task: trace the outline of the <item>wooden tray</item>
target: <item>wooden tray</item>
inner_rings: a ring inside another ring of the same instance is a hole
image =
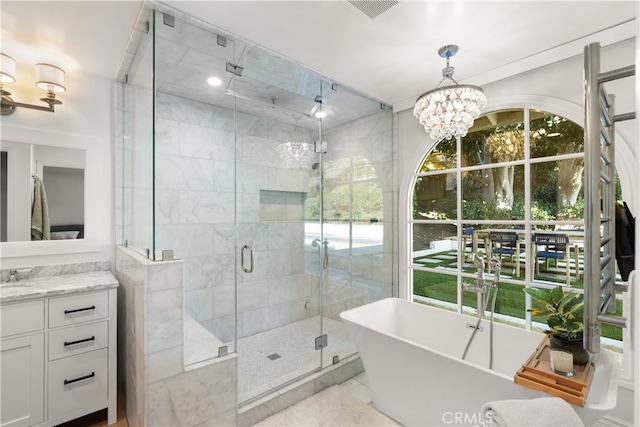
[[[584,405],[595,367],[593,362],[583,365],[573,364],[573,377],[562,376],[553,372],[550,367],[550,349],[549,338],[545,337],[527,361],[515,375],[514,380],[515,383],[532,389],[542,391],[557,397],[559,397],[572,404],[582,407]]]

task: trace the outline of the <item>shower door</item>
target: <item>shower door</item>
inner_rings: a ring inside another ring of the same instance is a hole
[[[234,93],[236,104],[236,199],[237,221],[237,299],[239,403],[247,402],[291,381],[320,369],[322,352],[321,305],[321,258],[323,254],[320,211],[320,154],[316,152],[320,123],[313,113],[320,108],[316,98],[321,95],[322,81],[297,65],[256,47],[247,46],[239,50],[237,66],[243,67],[241,74],[234,77],[230,91]]]

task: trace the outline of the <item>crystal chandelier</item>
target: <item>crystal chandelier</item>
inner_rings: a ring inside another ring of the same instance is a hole
[[[303,142],[285,142],[280,144],[276,147],[276,151],[286,166],[290,168],[303,169],[310,167],[316,156],[314,144]]]
[[[449,65],[449,59],[457,53],[460,48],[456,45],[446,45],[438,50],[439,57],[446,58],[446,67],[442,70],[443,78],[436,88],[425,93],[418,97],[414,109],[414,114],[430,135],[432,139],[438,141],[444,138],[449,139],[454,136],[465,136],[475,120],[486,105],[486,98],[481,87],[470,85],[460,85],[453,78],[454,68]]]

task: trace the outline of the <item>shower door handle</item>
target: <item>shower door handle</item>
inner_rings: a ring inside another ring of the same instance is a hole
[[[322,269],[326,270],[328,267],[329,262],[328,255],[328,245],[329,243],[327,239],[324,240],[322,244],[322,249],[320,246],[320,240],[315,238],[312,242],[312,246],[318,248],[318,254],[320,258],[320,260],[322,264]]]
[[[251,246],[246,244],[242,247],[241,254],[241,266],[242,270],[246,273],[252,273],[254,269],[254,248]],[[245,250],[249,250],[250,255],[249,260],[249,267],[245,267]]]
[[[323,250],[324,254],[323,259],[323,269],[327,269],[329,264],[328,253],[328,245],[329,243],[327,239],[325,239],[323,243]]]

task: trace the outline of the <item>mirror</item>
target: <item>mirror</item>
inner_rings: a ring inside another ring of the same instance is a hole
[[[47,208],[42,210],[49,220],[41,223],[50,225],[50,240],[84,239],[84,227],[85,195],[84,191],[85,150],[3,141],[1,151],[1,163],[0,178],[1,183],[0,242],[18,242],[31,241],[32,217],[32,209],[35,182],[38,177],[43,184]]]

